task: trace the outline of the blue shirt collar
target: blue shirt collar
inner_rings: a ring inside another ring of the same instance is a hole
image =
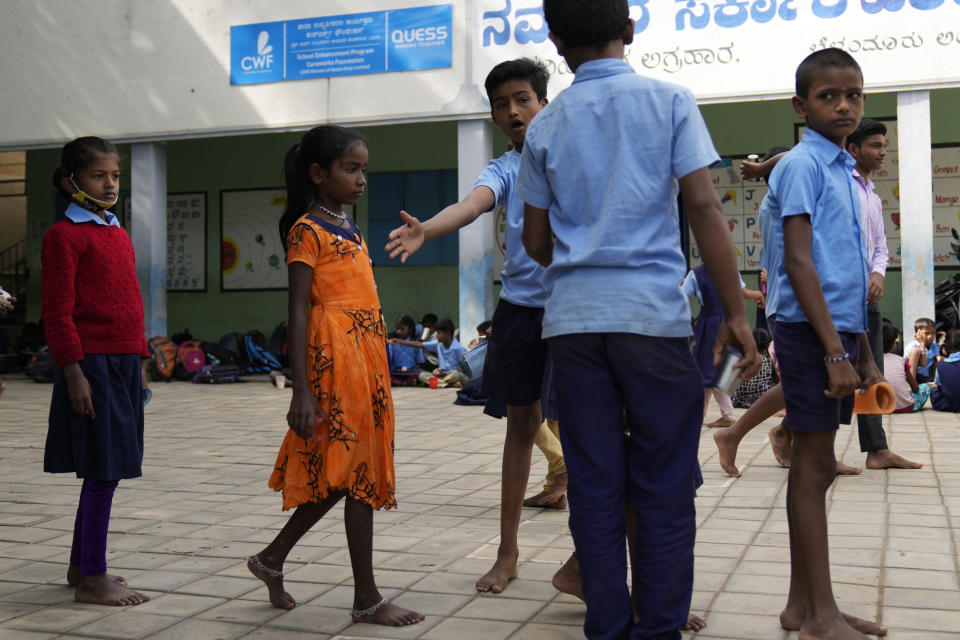
[[[630,65],[625,59],[605,58],[601,58],[582,63],[577,69],[575,73],[574,84],[587,80],[627,73],[636,73]]]
[[[960,360],[960,352],[958,352],[951,354],[945,358],[945,361],[950,362],[955,362],[959,360]]]
[[[802,141],[812,146],[814,154],[825,162],[829,164],[839,161],[848,166],[848,170],[851,174],[856,165],[856,161],[848,152],[826,138],[808,126],[804,131]]]
[[[119,222],[115,215],[109,211],[105,211],[106,221],[95,214],[73,203],[70,204],[65,212],[65,216],[73,222],[77,224],[88,222],[93,222],[100,225],[107,226],[120,226]]]

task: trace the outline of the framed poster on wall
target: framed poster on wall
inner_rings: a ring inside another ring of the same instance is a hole
[[[225,190],[220,192],[221,242],[221,274],[220,285],[222,291],[283,290],[287,288],[287,271],[283,247],[278,234],[278,225],[286,203],[286,191],[280,188]]]
[[[206,248],[207,241],[206,222],[207,196],[206,192],[188,192],[186,193],[169,193],[167,197],[167,274],[166,279],[168,292],[205,292],[207,279]],[[132,224],[131,196],[125,196],[119,208],[119,221],[129,232]]]

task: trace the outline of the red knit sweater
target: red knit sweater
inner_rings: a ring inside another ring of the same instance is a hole
[[[51,227],[44,236],[41,250],[42,272],[42,316],[49,350],[60,367],[82,360],[85,353],[98,354],[134,353],[149,358],[145,335],[143,304],[136,275],[134,249],[126,231],[120,227],[100,225],[93,222],[76,223],[65,218]]]

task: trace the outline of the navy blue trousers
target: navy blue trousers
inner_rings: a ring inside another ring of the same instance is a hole
[[[584,632],[590,640],[679,640],[679,630],[686,622],[692,595],[695,535],[696,531],[694,499],[699,468],[697,456],[703,408],[702,380],[685,339],[664,339],[631,334],[577,334],[549,338],[559,410],[560,432],[569,478],[570,529],[576,546],[587,610]],[[638,596],[639,623],[633,623],[627,580],[626,528],[624,510],[627,504],[636,509],[635,556],[631,564]],[[626,426],[621,414],[626,410]]]

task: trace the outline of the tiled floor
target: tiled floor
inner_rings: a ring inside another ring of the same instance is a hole
[[[582,637],[583,605],[553,589],[549,579],[572,549],[565,513],[526,509],[520,531],[521,575],[502,595],[478,595],[473,584],[495,556],[498,531],[500,457],[505,423],[482,416],[479,408],[453,405],[451,390],[396,389],[398,510],[376,513],[375,564],[382,592],[400,604],[428,613],[425,622],[402,630],[349,623],[352,581],[339,509],[327,516],[291,555],[285,568],[288,589],[301,605],[286,613],[268,606],[264,587],[248,574],[242,558],[260,549],[286,520],[278,496],[265,486],[284,428],[282,420],[291,393],[258,381],[233,385],[156,384],[153,403],[148,407],[144,478],[122,482],[114,503],[108,554],[109,567],[152,596],[150,603],[126,609],[76,604],[64,580],[79,484],[74,477],[43,474],[42,461],[50,386],[9,379],[0,401],[0,638],[284,639],[377,638],[560,640]],[[888,624],[892,640],[936,640],[959,637],[958,532],[960,525],[960,423],[956,415],[926,411],[918,415],[895,415],[886,425],[892,449],[925,464],[920,471],[870,471],[837,480],[828,497],[835,593],[844,610]],[[719,468],[711,435],[705,430],[699,451],[706,481],[698,499],[697,571],[692,610],[706,616],[709,625],[695,638],[795,639],[779,627],[777,616],[785,600],[789,572],[784,504],[786,471],[775,465],[766,441],[767,422],[745,439],[738,462],[746,466],[741,480],[728,479]],[[837,451],[848,464],[863,465],[854,429],[842,429]],[[536,451],[530,492],[536,491],[546,467]]]

